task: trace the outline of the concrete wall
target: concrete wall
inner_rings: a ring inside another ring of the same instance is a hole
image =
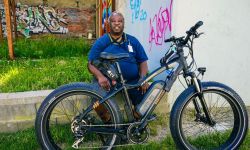
[[[218,81],[227,84],[237,91],[247,105],[250,105],[250,94],[249,90],[250,84],[249,78],[250,74],[250,64],[248,61],[250,57],[250,50],[249,46],[250,40],[249,36],[250,32],[249,28],[250,26],[250,10],[249,12],[250,4],[250,0],[244,0],[239,1],[231,0],[208,0],[204,1],[196,0],[174,0],[173,7],[173,12],[172,25],[173,29],[172,34],[177,36],[181,36],[193,25],[200,20],[204,21],[204,25],[198,30],[206,33],[195,41],[194,49],[194,53],[198,66],[207,66],[207,71],[203,80]],[[176,97],[182,88],[177,83],[172,94],[173,98]]]
[[[52,90],[47,90],[43,91],[32,91],[28,92],[8,93],[0,93],[0,132],[14,132],[16,131],[34,126],[34,122],[36,115],[36,113],[40,105],[43,100],[51,91]]]

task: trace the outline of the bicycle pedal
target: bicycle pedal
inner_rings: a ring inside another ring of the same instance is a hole
[[[150,122],[156,120],[157,119],[157,115],[156,114],[152,114],[149,118],[148,116],[148,121]]]

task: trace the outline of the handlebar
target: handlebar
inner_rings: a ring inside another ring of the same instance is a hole
[[[190,37],[191,36],[196,34],[196,31],[199,27],[203,25],[203,22],[202,21],[198,21],[195,25],[190,28],[186,33],[187,33],[187,35],[184,40],[184,37],[176,38],[173,36],[170,38],[165,40],[164,42],[174,42],[176,43],[177,41],[181,43],[182,45],[186,45]]]
[[[170,42],[175,42],[180,41],[184,39],[184,36],[177,38],[174,36],[173,36],[170,38],[165,40],[164,42],[167,42],[165,43]]]
[[[190,30],[186,32],[187,34],[186,38],[185,39],[182,44],[185,45],[186,45],[190,37],[191,36],[196,34],[196,30],[201,26],[203,25],[203,22],[202,21],[198,21],[194,26],[190,28]]]
[[[198,21],[195,25],[190,28],[186,33],[187,34],[186,37],[181,37],[177,38],[173,36],[170,38],[163,41],[166,42],[174,42],[175,45],[177,45],[177,47],[181,47],[181,51],[182,49],[182,47],[186,45],[190,39],[190,38],[193,34],[195,39],[196,38],[199,37],[200,33],[199,35],[196,30],[201,26],[203,25],[203,22],[202,21]],[[172,52],[166,54],[160,61],[161,65],[165,65],[166,61],[173,53],[173,51],[170,51]],[[189,47],[192,51],[192,40],[191,43],[191,47]],[[178,49],[177,52],[178,54]]]

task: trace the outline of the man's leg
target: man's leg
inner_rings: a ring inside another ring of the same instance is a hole
[[[141,103],[142,100],[144,96],[144,94],[142,94],[140,90],[136,89],[129,89],[128,91],[130,99],[131,100],[133,105],[134,105],[134,110],[133,110],[134,112],[133,113],[135,118],[138,119],[141,117],[136,111],[136,106]]]
[[[94,109],[103,122],[106,123],[110,121],[111,117],[111,116],[107,108],[102,104],[101,104],[96,107]],[[92,82],[92,83],[98,90],[102,96],[104,96],[108,93],[100,86],[99,86],[98,82],[94,79]]]
[[[144,94],[142,94],[140,90],[136,89],[130,89],[129,88],[128,93],[133,105],[135,106],[139,104],[140,104],[140,103],[142,100],[144,96]]]

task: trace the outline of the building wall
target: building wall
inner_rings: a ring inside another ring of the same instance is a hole
[[[125,32],[131,34],[137,38],[142,44],[149,58],[149,70],[152,70],[160,66],[159,60],[167,51],[169,47],[169,44],[164,44],[163,40],[169,38],[172,30],[171,21],[171,16],[172,16],[171,12],[172,0],[154,0],[152,5],[152,1],[138,0],[128,0],[126,1],[116,1],[116,9],[124,14],[125,20]]]
[[[236,90],[248,106],[250,103],[250,93],[248,89],[250,85],[249,77],[250,73],[250,64],[248,61],[250,54],[248,44],[250,40],[249,36],[250,32],[249,28],[250,24],[249,15],[250,17],[250,1],[246,0],[239,1],[231,0],[219,0],[221,1],[211,0],[204,1],[196,0],[173,0],[172,8],[172,12],[170,15],[170,26],[163,33],[166,39],[171,34],[177,36],[183,36],[188,29],[198,21],[202,20],[205,24],[198,30],[206,33],[199,38],[195,40],[194,53],[198,67],[207,67],[207,71],[204,76],[203,80],[208,81],[216,81],[224,83]],[[162,11],[160,7],[170,9],[170,0],[155,0],[152,4],[152,1],[138,0],[128,0],[124,1],[117,1],[116,8],[125,15],[125,31],[134,35],[141,41],[149,57],[149,67],[151,71],[153,69],[159,65],[159,59],[166,51],[169,46],[160,43],[162,33],[161,26],[164,23],[161,18]],[[171,104],[184,89],[179,82],[176,82],[170,93]],[[150,19],[156,15],[159,25],[150,29]],[[159,31],[153,37],[150,31],[156,27]],[[140,15],[132,15],[136,13]]]
[[[250,64],[248,61],[250,57],[250,50],[248,45],[250,42],[249,34],[250,20],[248,19],[250,16],[250,0],[244,0],[239,1],[231,0],[218,0],[220,1],[212,0],[203,1],[197,0],[175,0],[173,4],[173,16],[172,21],[173,31],[173,35],[182,36],[186,30],[200,20],[204,21],[204,25],[199,30],[200,32],[204,32],[205,34],[195,41],[194,49],[194,53],[198,66],[207,66],[207,71],[205,74],[204,80],[221,82],[226,84],[233,88],[242,98],[247,105],[250,105],[250,94],[249,90],[250,84],[249,78],[250,74]],[[180,84],[176,84],[172,93],[173,99],[179,94],[181,88]]]
[[[41,34],[45,33],[54,34],[64,34],[68,36],[87,37],[88,33],[91,33],[95,35],[96,26],[95,22],[96,14],[96,0],[89,0],[87,4],[85,0],[79,0],[79,3],[77,5],[76,1],[69,0],[61,1],[58,0],[54,1],[47,1],[47,5],[44,6],[42,0],[35,1],[29,0],[16,0],[16,4],[17,28],[20,34],[26,37],[29,37],[35,34]],[[3,1],[0,1],[0,10],[5,17],[4,13]],[[2,21],[4,25],[3,30],[5,30],[5,20],[3,17]]]

